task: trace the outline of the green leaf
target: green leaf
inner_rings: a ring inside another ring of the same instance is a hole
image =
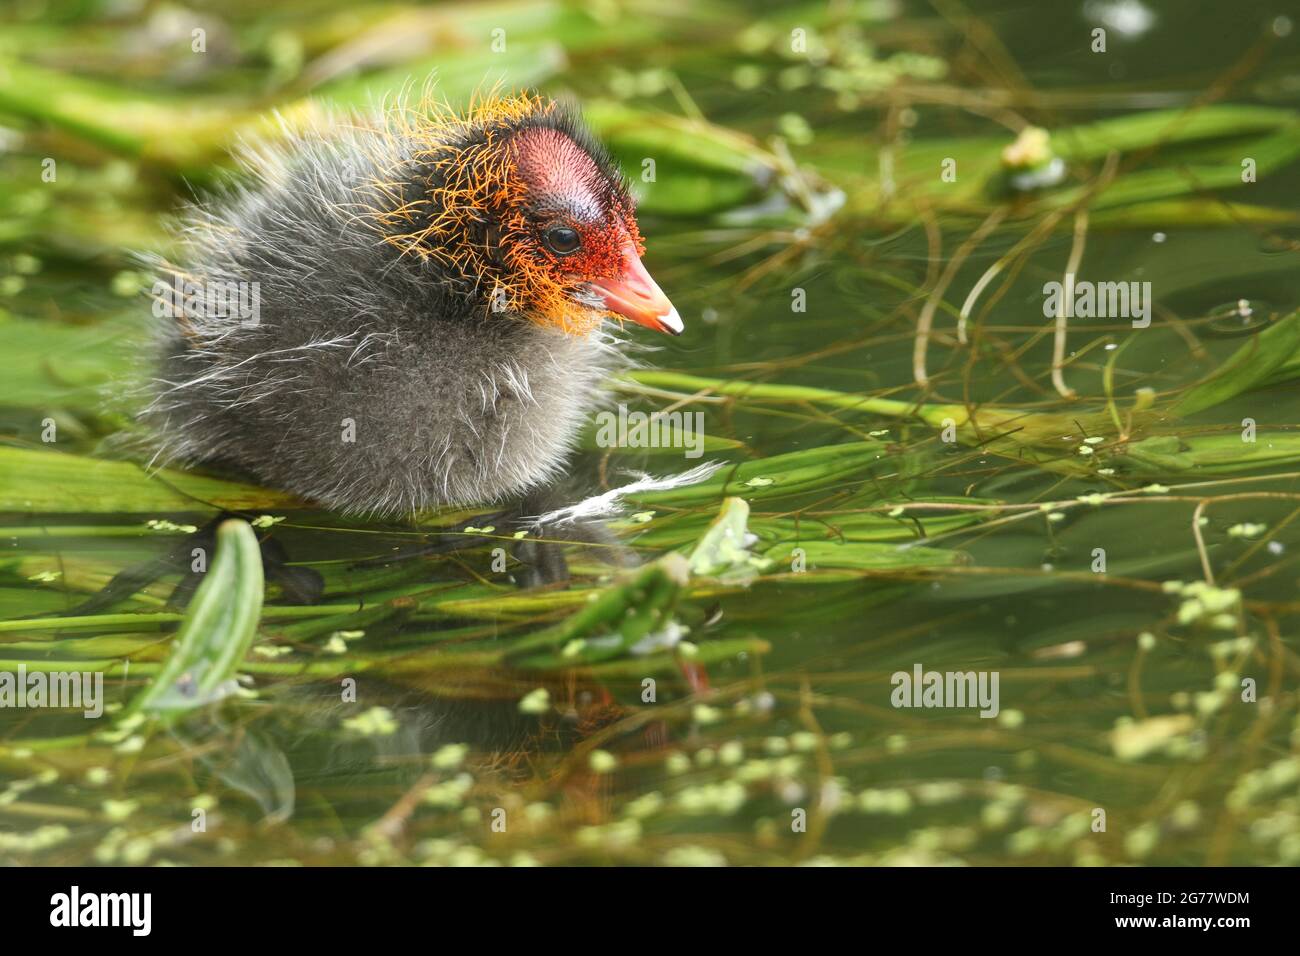
[[[1057,154],[1070,161],[1103,159],[1111,150],[1123,153],[1164,145],[1269,132],[1295,124],[1296,114],[1290,110],[1238,104],[1218,104],[1187,110],[1150,111],[1052,131],[1052,148]]]
[[[1182,438],[1175,436],[1158,436],[1132,443],[1110,461],[1125,474],[1138,474],[1148,477],[1190,477],[1198,474],[1208,476],[1257,474],[1267,469],[1300,467],[1300,433],[1259,431],[1252,442],[1243,441],[1241,434],[1235,429],[1228,434],[1192,435]]]
[[[662,632],[671,625],[676,604],[689,576],[685,559],[673,552],[638,570],[630,577],[601,591],[590,603],[560,624],[515,641],[503,655],[510,665],[517,668],[560,669],[620,657],[650,635]]]
[[[689,562],[692,574],[717,577],[728,583],[743,583],[752,580],[769,562],[754,557],[749,551],[750,533],[747,528],[749,509],[747,502],[737,497],[729,497],[724,500],[718,516],[703,535],[690,555]]]
[[[91,457],[0,446],[0,511],[30,514],[140,514],[154,516],[165,513],[302,507],[302,503],[284,493],[186,472],[164,470],[149,472],[136,463],[95,459]]]
[[[781,543],[769,549],[765,554],[769,559],[789,565],[796,547],[802,549],[808,570],[831,568],[864,571],[884,571],[893,572],[964,563],[967,559],[962,552],[928,547],[912,547],[870,542],[843,542],[820,540]]]
[[[240,520],[229,520],[218,526],[216,554],[184,617],[171,654],[161,670],[132,705],[131,711],[160,715],[166,721],[230,694],[231,684],[255,637],[262,607],[264,582],[259,542],[250,524]]]
[[[1174,414],[1182,416],[1190,415],[1219,404],[1251,389],[1266,383],[1277,369],[1295,357],[1300,350],[1300,313],[1292,313],[1258,335],[1244,345],[1208,378],[1186,392],[1173,409]]]

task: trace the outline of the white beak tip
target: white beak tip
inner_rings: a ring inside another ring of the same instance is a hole
[[[684,330],[684,325],[675,307],[671,307],[668,313],[658,317],[658,321],[661,323],[665,330],[674,335],[680,335]]]

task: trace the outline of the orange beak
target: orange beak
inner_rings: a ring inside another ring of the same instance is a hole
[[[683,331],[683,324],[675,308],[644,267],[634,245],[629,242],[622,247],[622,268],[620,277],[612,279],[599,279],[588,282],[587,287],[601,298],[607,310],[653,330],[678,335]]]

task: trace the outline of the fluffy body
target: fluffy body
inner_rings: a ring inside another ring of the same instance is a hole
[[[520,99],[477,121],[413,120],[410,110],[385,110],[369,118],[340,119],[247,153],[237,185],[186,212],[180,265],[158,264],[159,281],[170,287],[175,276],[202,286],[218,282],[258,282],[261,311],[255,326],[196,302],[160,322],[161,356],[146,417],[161,437],[160,458],[224,465],[338,511],[396,517],[426,508],[494,502],[547,482],[559,473],[608,373],[624,359],[609,332],[590,328],[590,315],[571,307],[576,334],[564,313],[525,317],[518,289],[500,290],[512,273],[480,210],[454,199],[446,184],[452,158],[493,136],[507,138],[525,125],[589,148],[577,120],[535,100]],[[458,246],[444,234],[449,228],[461,229]],[[447,248],[472,248],[471,261]],[[611,164],[596,147],[602,174]]]

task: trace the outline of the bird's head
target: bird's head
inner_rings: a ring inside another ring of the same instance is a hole
[[[644,247],[627,185],[613,161],[572,111],[537,96],[490,98],[458,116],[423,110],[409,116],[400,135],[411,145],[398,169],[385,169],[374,214],[387,242],[432,264],[451,284],[492,313],[507,313],[577,334],[588,332],[606,318],[625,319],[658,331],[679,335],[683,326],[675,309],[641,262]]]

